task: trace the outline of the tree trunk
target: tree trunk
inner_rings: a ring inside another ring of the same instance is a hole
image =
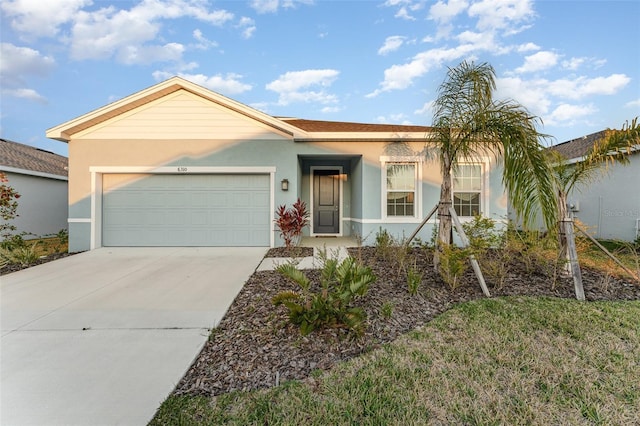
[[[449,211],[452,201],[452,189],[451,166],[451,160],[447,158],[442,158],[442,177],[441,192],[438,210],[438,217],[439,221],[438,236],[436,243],[436,247],[434,251],[434,270],[439,273],[440,256],[441,246],[452,244],[452,220]]]

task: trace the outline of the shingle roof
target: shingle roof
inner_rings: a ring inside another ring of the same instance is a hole
[[[289,118],[275,117],[280,120],[308,132],[385,132],[389,133],[404,132],[429,132],[433,130],[431,127],[414,125],[380,124],[354,123],[352,122],[340,122],[300,119],[296,118]]]
[[[569,160],[582,157],[586,155],[590,148],[592,148],[595,142],[605,136],[606,131],[604,130],[598,132],[568,141],[556,145],[550,148],[560,153],[564,157]]]
[[[0,166],[51,174],[59,176],[68,176],[68,158],[31,146],[22,144],[4,139],[0,139]]]

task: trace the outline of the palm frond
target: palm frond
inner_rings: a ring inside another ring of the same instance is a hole
[[[303,272],[297,269],[296,266],[290,263],[286,263],[278,266],[275,270],[285,277],[298,284],[303,290],[308,290],[310,285],[310,280],[305,276]]]
[[[566,194],[576,187],[587,184],[608,171],[610,166],[617,163],[623,165],[629,164],[629,155],[640,148],[640,125],[636,116],[630,123],[626,122],[620,130],[612,129],[607,129],[602,137],[595,141],[586,154],[575,163],[569,162],[558,153],[552,154],[551,161],[553,165],[554,176],[560,189]]]

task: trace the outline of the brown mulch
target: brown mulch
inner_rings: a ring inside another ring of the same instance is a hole
[[[248,390],[270,387],[284,380],[304,379],[315,369],[328,369],[336,363],[359,355],[395,339],[400,335],[426,323],[455,304],[484,297],[470,267],[456,289],[452,290],[433,272],[431,252],[415,248],[411,252],[411,264],[424,274],[419,294],[412,296],[407,292],[406,275],[394,262],[379,258],[374,247],[352,249],[351,254],[371,267],[377,277],[368,294],[355,303],[366,311],[368,317],[366,331],[359,339],[338,328],[314,332],[307,336],[301,336],[297,328],[289,324],[285,308],[272,306],[271,297],[284,290],[296,290],[295,286],[277,273],[270,271],[256,272],[247,282],[191,367],[175,389],[174,393],[213,396],[236,390]],[[497,288],[487,279],[492,296],[545,296],[565,298],[574,298],[573,280],[569,279],[554,280],[540,268],[528,272],[520,258],[512,260],[507,281],[501,288]],[[640,300],[640,285],[607,276],[591,270],[583,269],[583,284],[587,300]],[[391,318],[385,317],[383,306],[393,306]],[[310,277],[319,277],[318,271],[307,271]]]
[[[35,266],[66,257],[67,257],[72,255],[76,253],[56,253],[41,257],[36,261],[27,265],[14,264],[10,264],[0,269],[0,276],[15,272]]]
[[[309,257],[313,256],[313,247],[294,247],[290,248],[284,247],[270,248],[265,256],[265,257],[272,258],[280,257],[285,258]]]

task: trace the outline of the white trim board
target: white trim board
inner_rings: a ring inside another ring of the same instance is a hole
[[[90,172],[116,174],[228,174],[260,174],[275,173],[276,167],[209,167],[180,165],[168,166],[157,167],[151,166],[147,167],[143,166],[135,166],[131,167],[123,166],[91,166],[89,169]]]

